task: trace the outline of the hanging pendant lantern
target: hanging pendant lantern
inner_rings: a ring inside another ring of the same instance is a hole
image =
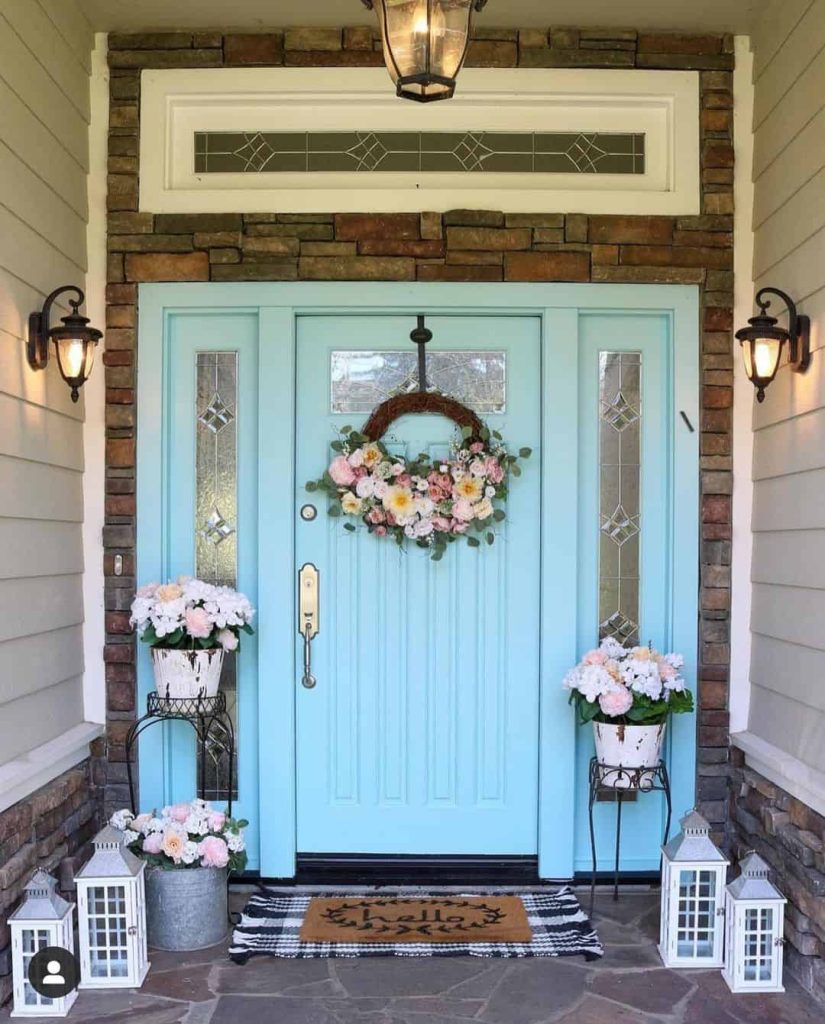
[[[384,58],[398,96],[420,102],[448,99],[454,95],[457,76],[464,62],[469,44],[473,14],[484,7],[488,0],[362,0],[366,7],[376,11],[383,45]]]

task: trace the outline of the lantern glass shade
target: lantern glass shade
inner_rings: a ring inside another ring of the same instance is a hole
[[[784,338],[772,337],[756,337],[741,340],[743,360],[747,377],[757,388],[759,401],[763,400],[765,387],[773,381],[778,370],[784,342]]]
[[[682,819],[682,832],[663,848],[660,933],[659,950],[666,967],[721,967],[723,962],[723,922],[724,890],[727,862],[710,838],[710,826],[699,814],[693,812]]]
[[[95,852],[76,878],[78,892],[81,988],[133,988],[141,985],[149,969],[145,917],[144,862],[140,861],[123,844],[122,833],[108,825],[94,839]]]
[[[469,42],[472,16],[477,0],[375,0],[386,65],[399,96],[423,102],[449,98],[454,94],[457,76],[464,62]]]
[[[63,318],[62,325],[54,328],[50,331],[50,336],[55,345],[59,369],[62,377],[71,388],[73,401],[77,401],[79,390],[89,377],[93,367],[97,344],[102,336],[101,332],[88,326],[88,319],[76,315]]]
[[[757,854],[750,854],[742,861],[742,874],[726,888],[726,912],[727,926],[725,963],[722,975],[733,992],[782,992],[784,913],[785,899],[769,880],[769,867]]]
[[[77,996],[74,990],[64,997],[54,998],[40,995],[29,982],[28,975],[32,959],[41,950],[48,947],[58,947],[74,953],[73,904],[66,901],[56,892],[56,879],[39,869],[25,888],[24,900],[8,921],[11,934],[14,1017],[63,1017],[67,1015]]]

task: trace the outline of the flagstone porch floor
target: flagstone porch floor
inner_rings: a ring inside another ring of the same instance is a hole
[[[823,1024],[825,1010],[788,977],[786,994],[779,996],[731,996],[718,971],[670,971],[662,968],[655,946],[658,930],[658,896],[647,892],[628,892],[615,904],[609,895],[598,895],[594,918],[607,955],[596,964],[579,959],[385,958],[321,960],[251,959],[244,967],[228,962],[224,946],[189,954],[151,953],[152,969],[140,992],[81,993],[67,1020],[95,1024],[342,1024],[632,1024]],[[246,897],[233,893],[232,905],[239,910]],[[9,1006],[0,1011],[0,1022],[8,1021]]]

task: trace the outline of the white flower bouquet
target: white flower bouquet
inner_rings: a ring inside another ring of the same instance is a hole
[[[567,673],[563,684],[570,692],[570,703],[575,704],[581,723],[598,722],[620,725],[657,725],[665,722],[670,714],[687,713],[693,711],[693,697],[680,673],[685,660],[679,654],[662,654],[651,646],[625,647],[613,638],[605,638],[597,648],[586,653],[577,666]]]
[[[151,583],[139,589],[132,603],[130,623],[136,628],[141,640],[158,649],[191,651],[217,649],[233,652],[239,648],[241,631],[251,635],[254,631],[251,625],[255,612],[246,596],[229,587],[215,586],[198,579],[179,577],[176,581],[163,584]]]
[[[228,817],[225,812],[215,809],[207,801],[196,799],[190,802],[166,806],[160,812],[142,813],[136,816],[128,809],[119,810],[112,815],[110,824],[123,833],[125,843],[134,854],[152,865],[167,869],[179,869],[203,867],[228,868],[230,872],[243,872],[247,858],[245,850],[244,830],[248,823],[245,819],[236,820]]]

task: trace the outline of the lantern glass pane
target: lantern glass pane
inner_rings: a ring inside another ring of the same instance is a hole
[[[713,958],[714,953],[714,940],[716,917],[716,906],[717,884],[715,871],[681,870],[680,874],[678,926],[677,931],[677,953],[680,958],[693,959]]]
[[[431,47],[431,70],[436,74],[455,79],[463,63],[469,33],[470,3],[466,0],[435,0],[432,6],[432,20],[430,33]]]
[[[49,929],[25,929],[22,934],[22,950],[23,984],[24,1004],[28,1006],[50,1006],[55,1001],[50,998],[41,996],[33,989],[28,980],[28,972],[32,958],[39,950],[55,944],[51,939]]]
[[[415,74],[426,69],[428,38],[427,0],[385,0],[377,6],[385,12],[384,36],[386,41],[385,57],[393,78],[404,77]]]
[[[781,342],[776,339],[757,339],[754,344],[753,359],[753,368],[756,378],[769,381],[775,375],[781,351]]]
[[[744,953],[743,976],[745,981],[756,983],[766,983],[772,981],[774,966],[774,911],[770,908],[746,908],[744,916]]]

